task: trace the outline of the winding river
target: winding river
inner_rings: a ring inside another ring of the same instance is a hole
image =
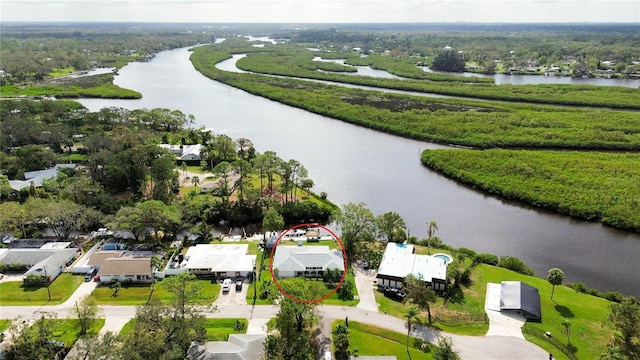
[[[190,54],[186,48],[160,52],[151,62],[130,64],[121,69],[115,80],[116,85],[142,92],[144,98],[137,100],[80,99],[91,112],[111,106],[133,109],[163,107],[180,110],[195,116],[199,124],[234,138],[245,137],[253,141],[258,151],[274,150],[283,159],[296,159],[303,163],[316,184],[314,191],[328,193],[330,199],[336,203],[363,202],[377,215],[389,211],[398,212],[405,220],[411,235],[425,238],[426,222],[435,220],[440,228],[436,235],[454,247],[467,247],[482,252],[516,256],[534,268],[539,276],[545,277],[548,268],[559,267],[565,271],[566,281],[580,281],[599,290],[614,290],[640,297],[640,235],[626,232],[502,200],[460,185],[422,166],[419,160],[421,150],[440,146],[381,133],[283,105],[210,80],[196,71],[188,60]]]

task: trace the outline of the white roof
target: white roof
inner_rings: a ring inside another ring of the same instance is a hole
[[[195,246],[190,247],[185,255],[186,264],[184,266],[185,269],[209,269],[213,272],[238,272],[253,271],[256,257],[256,255],[247,255],[248,249],[248,244],[198,244]]]
[[[277,246],[273,261],[273,268],[282,271],[304,271],[309,267],[320,267],[323,269],[338,269],[344,272],[344,262],[341,251],[331,251],[328,246]]]
[[[73,164],[56,164],[54,167],[42,170],[30,171],[24,173],[25,180],[10,180],[10,186],[15,190],[19,190],[25,187],[29,187],[32,181],[36,187],[42,186],[44,180],[56,177],[58,171],[62,168],[75,168],[76,164],[72,163]]]
[[[71,244],[71,242],[48,242],[40,247],[40,249],[64,249],[70,246]]]
[[[411,274],[428,282],[432,282],[432,278],[441,279],[446,279],[446,272],[447,266],[444,260],[430,255],[420,255],[414,254],[414,246],[389,242],[384,253],[378,272],[378,277],[385,276],[403,278]]]

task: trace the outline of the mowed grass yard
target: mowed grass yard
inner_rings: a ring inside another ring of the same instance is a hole
[[[555,286],[554,301],[551,300],[552,285],[545,279],[524,275],[502,268],[485,265],[480,265],[474,274],[474,283],[469,290],[469,298],[476,298],[470,303],[483,305],[487,282],[498,283],[507,280],[521,281],[538,289],[540,294],[542,317],[541,323],[528,322],[526,326],[539,329],[544,332],[550,331],[553,337],[567,344],[567,337],[563,335],[562,321],[567,318],[571,323],[571,333],[570,338],[571,344],[577,348],[576,356],[581,359],[597,357],[606,352],[607,345],[613,335],[613,331],[608,320],[609,308],[611,302],[605,299],[581,293],[564,286]],[[554,355],[557,360],[567,358],[562,354],[545,339],[525,334],[525,339],[535,343]],[[477,296],[482,296],[482,301],[478,301]]]
[[[348,279],[353,285],[353,292],[355,299],[346,301],[339,299],[337,292],[333,293],[330,297],[322,301],[321,304],[328,305],[351,306],[356,306],[359,302],[357,289],[355,283],[355,278],[352,270],[350,268],[345,277],[345,283]],[[256,286],[257,296],[256,305],[270,305],[274,302],[269,298],[261,300],[260,295],[262,291],[263,284],[270,284],[271,292],[279,291],[277,287],[274,283],[269,269],[263,269]],[[248,304],[253,304],[254,290],[254,284],[251,283],[246,295],[246,300]],[[323,282],[315,280],[307,280],[313,283],[312,285],[318,289]],[[333,289],[326,289],[325,294],[329,294]],[[269,259],[265,259],[265,263],[268,264]]]
[[[155,289],[153,290],[153,284],[122,284],[118,292],[117,296],[114,296],[115,292],[113,288],[109,285],[100,285],[93,291],[92,296],[99,305],[139,305],[144,304],[151,299],[156,299],[165,303],[171,300],[174,295],[168,291],[162,280],[155,282]],[[213,280],[195,280],[203,286],[196,301],[197,304],[204,305],[213,303],[217,298],[220,292],[221,286]]]
[[[444,304],[441,297],[432,308],[432,315],[438,313],[460,319],[450,322],[434,321],[433,327],[448,332],[467,335],[484,335],[490,325],[481,320],[466,320],[466,316],[477,318],[485,313],[484,308],[487,283],[499,283],[503,281],[521,281],[538,289],[540,294],[542,317],[541,322],[527,322],[528,327],[551,332],[553,337],[566,344],[568,338],[562,333],[562,321],[567,318],[571,323],[570,342],[578,351],[574,354],[579,358],[597,357],[606,351],[608,343],[613,335],[613,331],[607,319],[611,302],[605,299],[581,293],[564,286],[556,286],[554,297],[555,302],[551,300],[552,287],[546,279],[525,275],[503,268],[481,264],[474,271],[472,276],[473,282],[470,287],[464,289],[464,298],[461,302]],[[381,293],[375,293],[380,311],[402,319],[408,308],[413,305],[409,303],[404,304],[387,298]],[[555,359],[566,359],[567,357],[545,339],[530,335],[524,331],[525,338],[553,354]],[[420,322],[426,323],[426,311],[420,314]]]
[[[349,336],[350,344],[349,349],[352,354],[356,353],[359,356],[385,356],[395,355],[398,360],[423,359],[433,359],[433,345],[426,345],[428,350],[422,351],[414,347],[416,339],[411,337],[409,341],[409,346],[410,358],[406,349],[407,335],[374,326],[353,321],[349,321]],[[339,323],[345,324],[343,320],[335,320],[332,325],[332,330],[334,330]],[[335,348],[332,344],[332,353],[335,353]],[[420,344],[423,341],[418,340]]]
[[[228,340],[230,334],[245,334],[248,326],[248,320],[243,318],[207,318],[205,323],[206,335],[206,341],[224,341]],[[124,326],[118,335],[123,336],[135,329],[135,319],[132,319],[124,325]],[[241,330],[236,330],[236,323],[239,321],[241,325]]]
[[[208,318],[206,321],[206,341],[224,341],[228,340],[230,334],[246,334],[248,323],[248,319],[226,318]],[[238,322],[240,326],[240,330],[236,330],[236,325]]]
[[[24,286],[21,281],[0,283],[0,306],[25,306],[30,305],[34,306],[45,305],[54,305],[62,303],[67,300],[84,280],[83,275],[73,275],[69,273],[62,273],[50,284],[51,301],[48,301],[48,295],[47,286]]]
[[[53,319],[44,321],[52,321],[54,324],[51,328],[53,329],[52,338],[56,340],[61,341],[65,344],[65,347],[70,348],[80,338],[81,328],[78,319]],[[105,324],[105,319],[98,319],[88,328],[87,335],[97,335],[100,330]]]

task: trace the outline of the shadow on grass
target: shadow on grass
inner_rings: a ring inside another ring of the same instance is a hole
[[[562,316],[566,318],[574,318],[575,316],[574,312],[570,309],[567,307],[562,305],[556,304],[554,307],[557,312]]]

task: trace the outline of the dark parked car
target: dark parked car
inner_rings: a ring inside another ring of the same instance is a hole
[[[369,270],[370,266],[369,261],[364,261],[363,264],[363,269],[365,270]]]
[[[91,281],[96,273],[97,272],[95,268],[92,267],[92,268],[85,273],[84,281],[87,282],[87,281]]]
[[[405,292],[399,289],[386,287],[384,290],[385,296],[397,301],[403,301],[406,296]]]
[[[242,280],[236,280],[236,291],[240,291],[242,290],[243,282]]]

